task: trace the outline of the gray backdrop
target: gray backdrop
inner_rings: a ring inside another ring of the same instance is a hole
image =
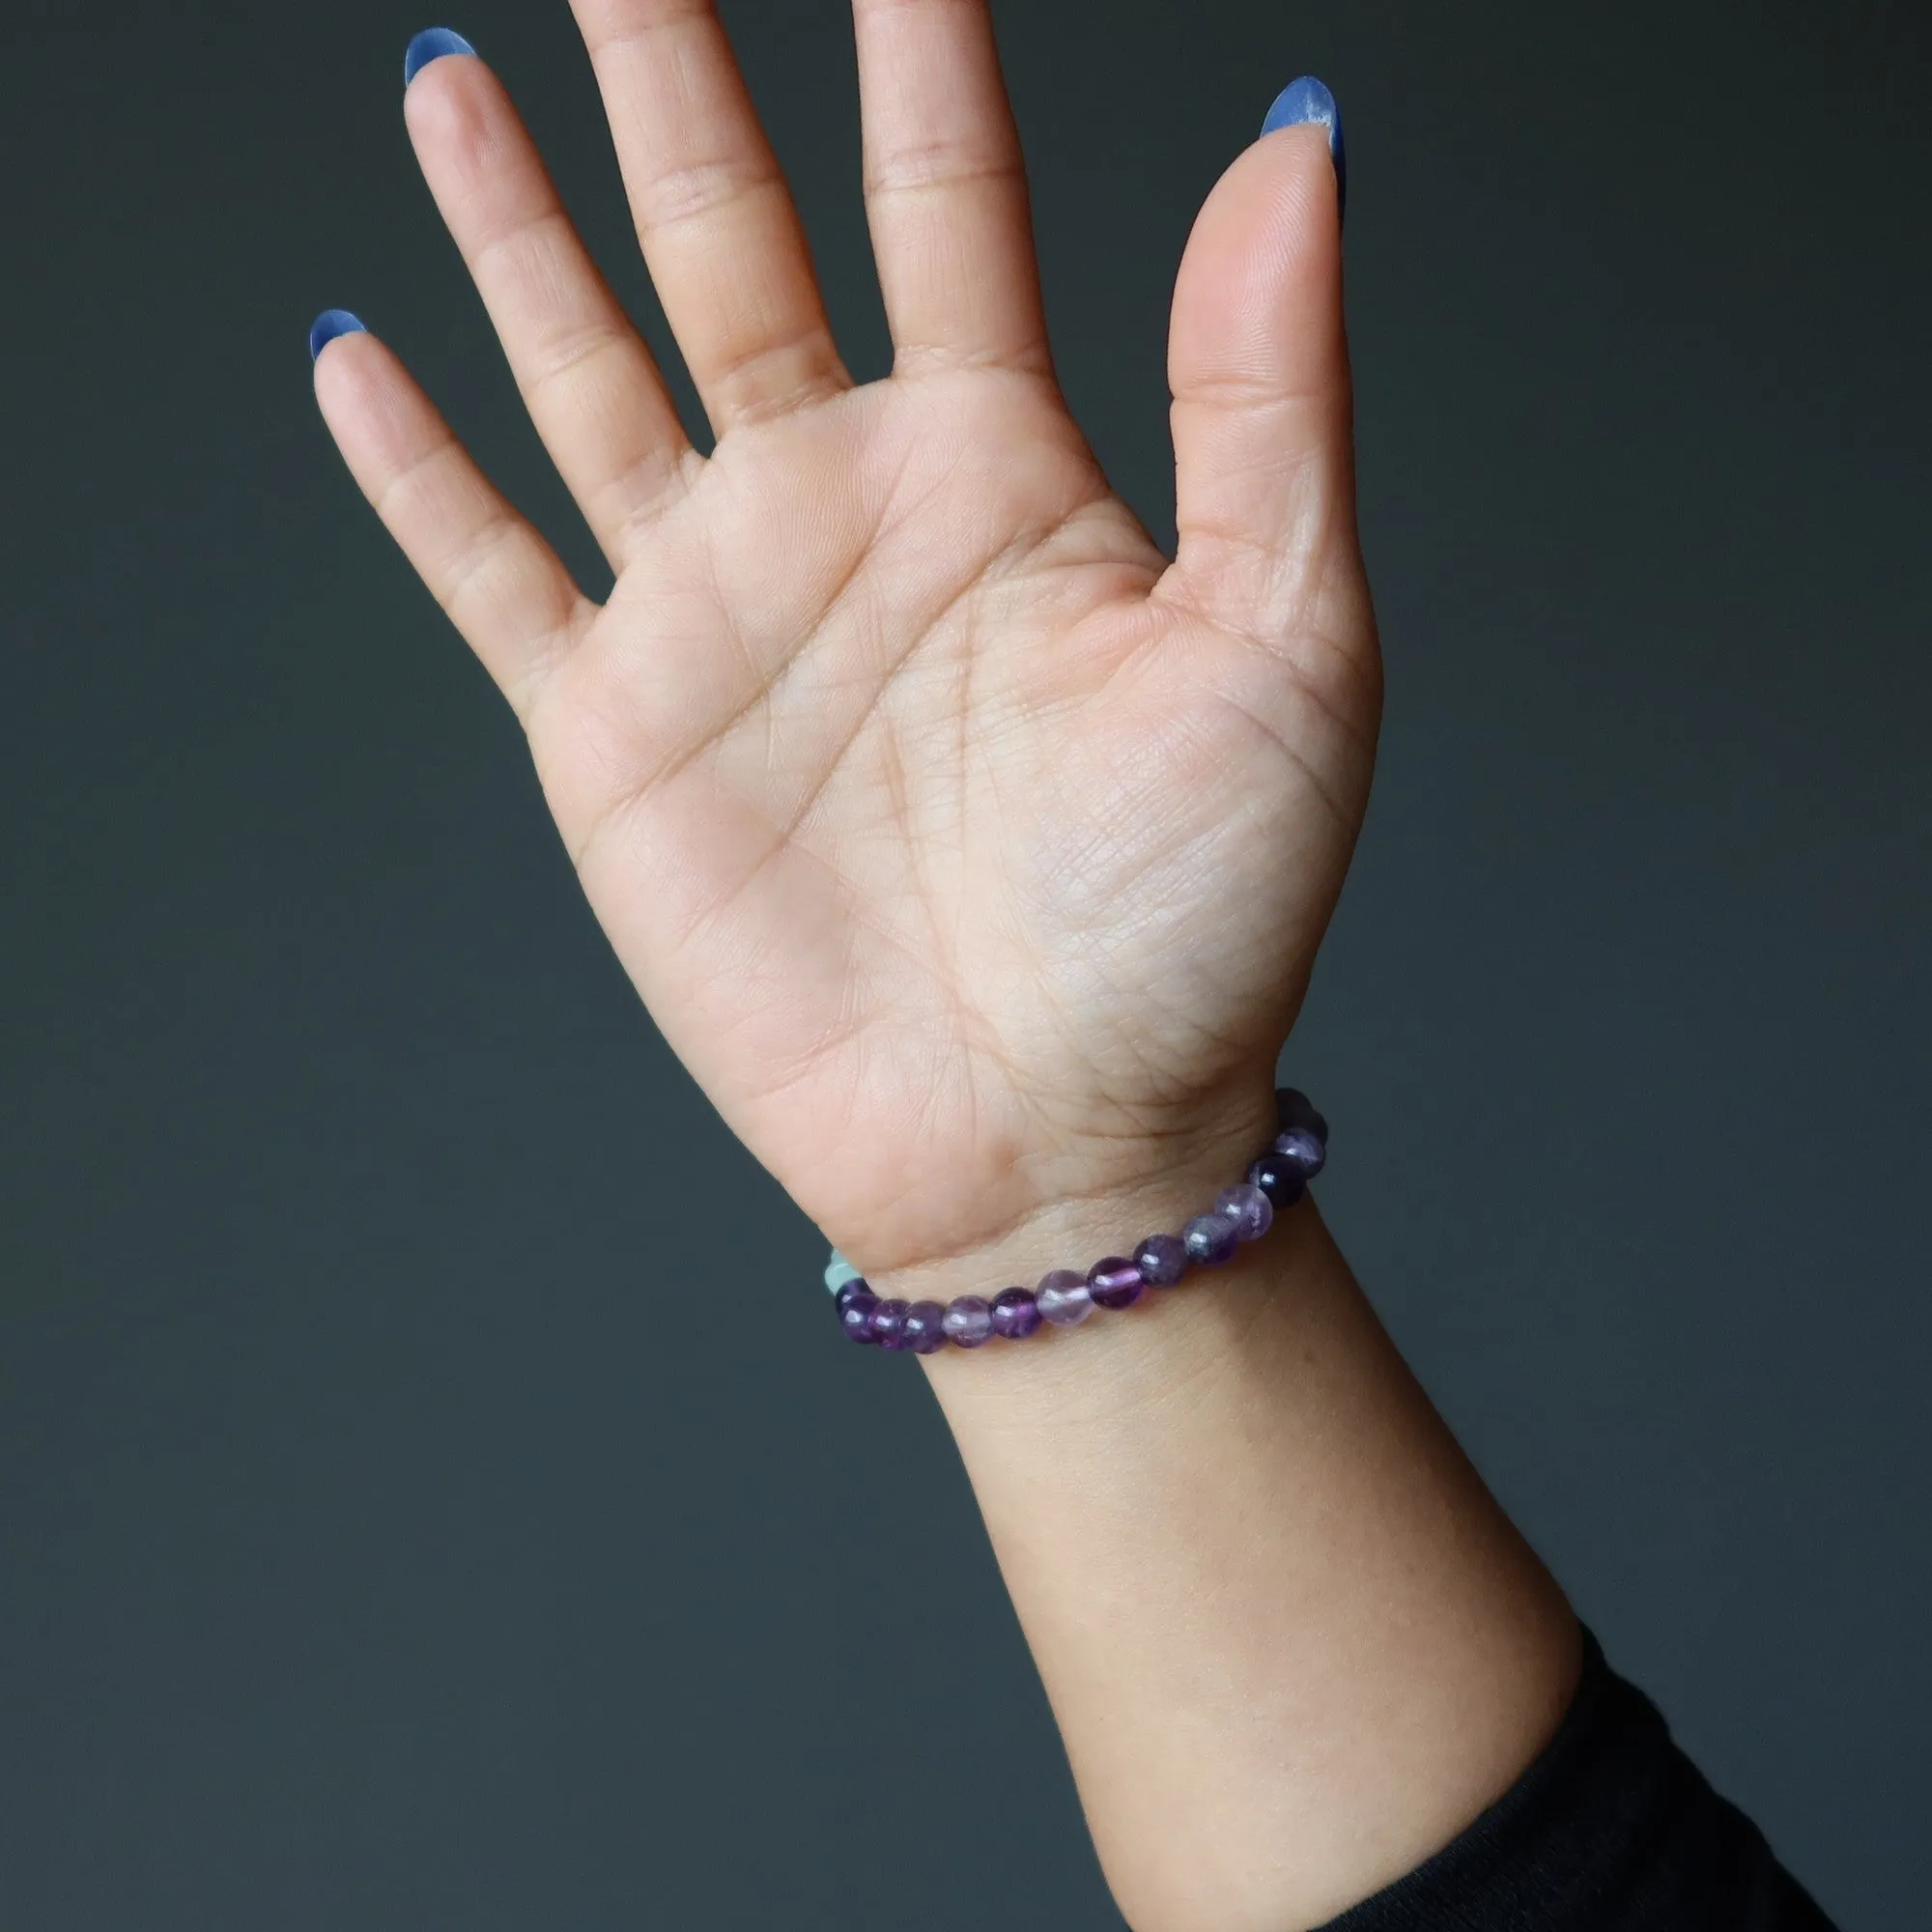
[[[987,1927],[1114,1927],[1049,1721],[952,1453],[913,1368],[843,1350],[826,1321],[813,1231],[722,1128],[647,1022],[581,902],[506,713],[352,491],[311,410],[303,329],[322,305],[353,305],[401,348],[494,469],[598,581],[407,153],[397,73],[412,8],[13,0],[0,48],[6,197],[0,432],[6,1159],[0,1165],[0,1912],[10,1928]],[[1338,1123],[1326,1208],[1410,1358],[1611,1651],[1848,1927],[1908,1927],[1932,1787],[1926,1614],[1932,1348],[1924,1256],[1928,329],[1926,13],[1895,5],[1014,0],[1001,9],[1068,388],[1107,465],[1157,529],[1169,522],[1162,355],[1167,291],[1192,211],[1289,77],[1320,71],[1344,101],[1353,164],[1349,242],[1367,530],[1392,685],[1381,776],[1364,848],[1289,1064]],[[805,206],[854,366],[878,373],[885,351],[862,230],[848,24],[839,0],[740,0],[727,14]],[[660,340],[585,67],[561,0],[475,0],[457,17],[520,96],[594,242]]]

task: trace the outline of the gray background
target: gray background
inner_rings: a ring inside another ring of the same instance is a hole
[[[324,304],[355,306],[403,351],[495,470],[597,580],[408,156],[397,98],[408,8],[12,4],[0,48],[6,240],[0,371],[5,1162],[0,1162],[0,1914],[11,1928],[1095,1927],[1117,1926],[969,1496],[915,1370],[838,1348],[817,1292],[813,1231],[723,1130],[644,1017],[580,900],[506,713],[358,501],[312,413],[302,330]],[[1925,11],[1902,6],[1018,0],[1001,9],[1068,387],[1112,473],[1158,529],[1169,518],[1161,352],[1170,277],[1194,208],[1290,76],[1323,73],[1348,111],[1364,516],[1391,671],[1383,769],[1360,860],[1289,1064],[1338,1122],[1327,1210],[1421,1374],[1612,1652],[1848,1927],[1909,1926],[1932,1790],[1926,1621],[1932,1341],[1924,1265],[1928,324]],[[838,0],[742,0],[727,14],[805,205],[854,366],[884,363],[860,213],[848,23]],[[656,329],[582,57],[560,0],[476,0],[457,18],[518,93],[621,290]]]

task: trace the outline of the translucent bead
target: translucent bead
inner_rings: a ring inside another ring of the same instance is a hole
[[[1171,1234],[1156,1234],[1144,1240],[1134,1251],[1133,1262],[1144,1279],[1150,1287],[1171,1287],[1184,1278],[1190,1264],[1186,1247],[1180,1237]]]
[[[905,1315],[903,1330],[906,1348],[917,1354],[927,1355],[937,1352],[945,1347],[947,1338],[944,1327],[945,1309],[936,1301],[923,1300],[911,1304]]]
[[[994,1318],[992,1308],[986,1300],[974,1294],[954,1298],[946,1310],[943,1324],[945,1334],[956,1347],[969,1350],[980,1348],[989,1341],[994,1333]]]
[[[871,1318],[879,1303],[863,1283],[858,1283],[854,1292],[849,1288],[841,1293],[838,1314],[841,1326],[846,1336],[855,1343],[868,1346],[877,1344],[878,1338],[871,1328]]]
[[[1299,1171],[1270,1149],[1250,1168],[1248,1181],[1264,1194],[1278,1212],[1291,1208],[1301,1199],[1305,1191],[1305,1183]]]
[[[1056,1269],[1043,1276],[1036,1292],[1039,1314],[1042,1320],[1055,1325],[1069,1326],[1085,1321],[1094,1311],[1094,1300],[1086,1278],[1072,1269]]]
[[[1130,1306],[1145,1293],[1147,1285],[1139,1269],[1133,1262],[1120,1257],[1109,1257],[1095,1264],[1086,1277],[1093,1301],[1098,1306],[1110,1310],[1121,1310]]]
[[[827,1290],[835,1294],[847,1283],[861,1278],[861,1273],[852,1264],[835,1251],[834,1255],[824,1271],[824,1280]]]
[[[1325,1147],[1329,1137],[1329,1123],[1302,1092],[1285,1086],[1276,1090],[1278,1128],[1283,1130],[1298,1126],[1309,1128]]]
[[[889,1352],[903,1351],[908,1346],[905,1331],[908,1304],[904,1299],[879,1300],[871,1312],[870,1324],[874,1340],[881,1349]]]
[[[1311,1180],[1321,1172],[1326,1160],[1325,1145],[1310,1126],[1290,1126],[1279,1133],[1272,1144],[1272,1151],[1290,1164],[1305,1181]]]
[[[1239,1242],[1238,1225],[1235,1219],[1225,1214],[1212,1212],[1193,1218],[1185,1224],[1181,1235],[1190,1261],[1199,1265],[1215,1266],[1223,1264],[1234,1257]]]
[[[1242,1183],[1224,1188],[1216,1200],[1215,1211],[1235,1219],[1238,1225],[1238,1238],[1244,1242],[1258,1239],[1268,1231],[1273,1219],[1273,1208],[1265,1193],[1253,1183]]]
[[[1040,1325],[1041,1318],[1036,1295],[1031,1291],[1015,1286],[1004,1290],[993,1298],[991,1309],[994,1333],[1005,1339],[1023,1339],[1034,1334]]]
[[[835,1291],[835,1305],[841,1315],[848,1304],[859,1294],[870,1294],[869,1285],[863,1279],[855,1276]]]

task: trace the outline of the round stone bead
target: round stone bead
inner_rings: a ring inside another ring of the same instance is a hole
[[[927,1355],[937,1352],[946,1346],[946,1337],[944,1326],[945,1309],[936,1301],[923,1300],[911,1304],[906,1311],[903,1330],[906,1348],[917,1354]]]
[[[1278,1127],[1282,1130],[1299,1126],[1308,1128],[1325,1146],[1329,1138],[1329,1123],[1303,1093],[1296,1089],[1285,1087],[1276,1090]]]
[[[1225,1187],[1216,1199],[1215,1211],[1237,1221],[1237,1237],[1244,1242],[1258,1239],[1268,1231],[1273,1219],[1273,1207],[1265,1194],[1251,1182]]]
[[[1321,1172],[1326,1160],[1325,1145],[1310,1126],[1292,1126],[1280,1132],[1272,1144],[1272,1151],[1286,1161],[1299,1173],[1304,1181],[1311,1180]]]
[[[904,1299],[879,1300],[871,1312],[870,1324],[874,1340],[881,1349],[890,1352],[903,1351],[908,1346],[905,1327],[909,1305]]]
[[[1156,1234],[1145,1239],[1134,1251],[1133,1261],[1144,1281],[1151,1287],[1162,1288],[1174,1286],[1184,1277],[1190,1265],[1186,1245],[1179,1236],[1170,1234]]]
[[[1250,1168],[1248,1182],[1264,1194],[1278,1212],[1292,1207],[1303,1197],[1306,1183],[1298,1170],[1270,1149]]]
[[[1233,1217],[1217,1212],[1212,1212],[1190,1219],[1183,1228],[1182,1236],[1190,1262],[1200,1265],[1214,1266],[1224,1264],[1234,1257],[1239,1242],[1239,1225]]]
[[[1147,1285],[1137,1265],[1131,1261],[1119,1257],[1109,1257],[1095,1264],[1086,1277],[1093,1302],[1103,1309],[1119,1310],[1131,1306],[1145,1293]]]
[[[1044,1321],[1063,1326],[1074,1325],[1086,1320],[1094,1312],[1094,1299],[1085,1276],[1071,1269],[1056,1269],[1043,1276],[1036,1292],[1039,1314]]]
[[[975,1295],[966,1295],[954,1299],[944,1312],[943,1326],[946,1337],[958,1348],[970,1350],[981,1347],[994,1335],[994,1320],[992,1308],[985,1299]]]
[[[846,1285],[853,1281],[861,1279],[860,1271],[848,1261],[835,1251],[833,1257],[824,1271],[824,1280],[827,1290],[836,1294]]]
[[[1015,1286],[1004,1290],[992,1299],[991,1312],[994,1333],[1004,1339],[1023,1339],[1034,1334],[1040,1325],[1041,1318],[1037,1298],[1031,1291]]]
[[[871,1292],[868,1285],[863,1278],[855,1276],[839,1286],[835,1292],[835,1305],[842,1316],[847,1305],[858,1295],[869,1295]]]
[[[871,1328],[871,1318],[879,1303],[862,1282],[856,1285],[858,1293],[840,1291],[839,1321],[844,1333],[850,1340],[862,1345],[876,1345],[878,1338]]]

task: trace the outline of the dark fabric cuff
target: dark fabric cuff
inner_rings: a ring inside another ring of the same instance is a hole
[[[1825,1915],[1775,1859],[1757,1828],[1714,1791],[1673,1743],[1661,1713],[1641,1692],[1610,1669],[1594,1635],[1585,1630],[1583,1669],[1575,1700],[1556,1735],[1517,1784],[1447,1847],[1412,1873],[1328,1923],[1327,1932],[1833,1932]]]

